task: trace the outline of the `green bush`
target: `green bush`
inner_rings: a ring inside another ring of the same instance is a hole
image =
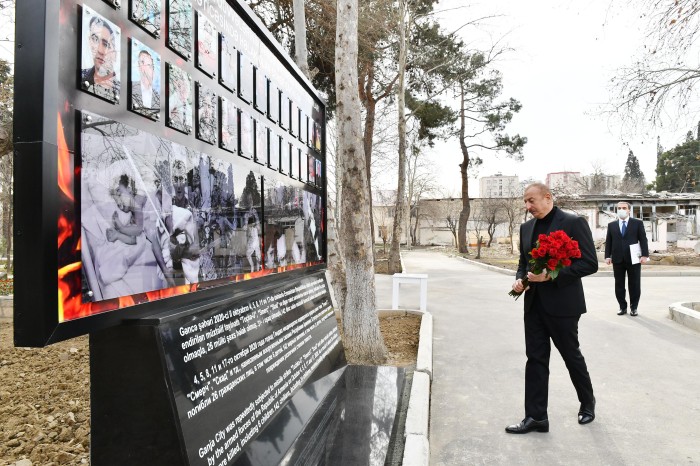
[[[13,294],[13,279],[3,279],[1,280],[0,281],[0,296]]]

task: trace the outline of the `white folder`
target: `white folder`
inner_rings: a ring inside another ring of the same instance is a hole
[[[631,261],[632,265],[640,263],[640,259],[642,255],[641,247],[639,243],[636,243],[629,246],[630,250],[631,257]]]

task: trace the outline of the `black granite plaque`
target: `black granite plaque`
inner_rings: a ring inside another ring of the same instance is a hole
[[[275,415],[298,390],[328,355],[339,347],[340,340],[324,274],[316,274],[283,283],[269,291],[253,295],[243,301],[235,301],[164,322],[159,326],[171,388],[190,465],[231,464],[269,423]]]

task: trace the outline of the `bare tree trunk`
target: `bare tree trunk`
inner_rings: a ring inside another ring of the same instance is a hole
[[[460,212],[458,226],[458,251],[461,253],[468,253],[467,228],[467,224],[470,213],[470,205],[468,192],[469,180],[468,178],[469,156],[468,148],[465,142],[465,128],[466,124],[465,117],[465,92],[463,83],[460,83],[460,123],[459,140],[463,158],[460,168],[462,183],[461,196],[462,194],[462,209]]]
[[[302,72],[307,78],[311,79],[308,64],[308,53],[306,39],[306,26],[305,15],[304,0],[293,0],[294,21],[295,39],[295,47],[296,63]]]
[[[365,89],[362,93],[363,97],[363,101],[366,113],[363,137],[366,166],[367,177],[369,189],[370,225],[372,236],[372,244],[374,247],[375,230],[372,205],[373,206],[371,177],[371,166],[373,143],[373,137],[376,120],[376,108],[377,102],[372,92],[372,88],[374,83],[374,63],[370,63],[366,75]]]
[[[406,172],[406,127],[405,104],[405,76],[407,52],[406,30],[408,26],[406,0],[399,0],[399,52],[397,101],[398,99],[398,135],[399,139],[398,156],[398,182],[394,217],[391,246],[388,263],[389,274],[401,272],[400,255],[400,243],[402,232],[405,194]]]
[[[338,310],[342,315],[345,305],[347,290],[346,273],[343,258],[341,244],[338,239],[337,232],[338,232],[336,222],[333,203],[328,198],[327,205],[328,216],[327,219],[327,260],[328,268],[331,278],[331,283],[336,299],[336,303]]]
[[[341,323],[343,331],[345,351],[349,361],[381,365],[386,359],[387,352],[380,332],[376,306],[373,255],[369,217],[367,174],[361,138],[361,109],[357,87],[358,79],[358,0],[338,0],[335,59],[338,133],[338,156],[342,188],[340,238],[343,248],[347,278],[347,293]]]

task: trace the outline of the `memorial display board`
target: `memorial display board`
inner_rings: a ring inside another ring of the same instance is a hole
[[[92,425],[91,458],[94,464],[209,465],[234,464],[277,464],[304,430],[343,373],[345,362],[325,273],[306,270],[294,270],[282,280],[273,280],[273,276],[263,277],[260,287],[246,281],[235,295],[206,302],[188,309],[180,309],[130,321],[128,325],[107,329],[91,337]],[[395,387],[387,395],[396,397]]]
[[[313,254],[302,251],[315,241],[296,241],[299,254],[286,260],[266,260],[266,207],[263,201],[266,183],[285,185],[321,199],[319,218],[324,219],[325,187],[303,177],[299,155],[306,152],[304,123],[315,130],[314,155],[325,171],[325,153],[320,142],[325,124],[325,103],[261,22],[242,1],[203,2],[196,0],[24,0],[17,5],[17,49],[15,68],[15,191],[23,206],[16,209],[15,340],[18,346],[40,346],[117,324],[123,320],[159,311],[163,300],[176,307],[215,296],[236,283],[301,267],[323,267],[325,230],[322,224],[301,236],[319,238]]]
[[[190,465],[220,464],[225,459],[231,462],[266,425],[276,413],[333,349],[337,351],[340,340],[324,277],[323,274],[288,283],[269,292],[253,295],[245,301],[218,306],[208,311],[169,320],[158,326],[165,353],[169,357],[168,374]]]

